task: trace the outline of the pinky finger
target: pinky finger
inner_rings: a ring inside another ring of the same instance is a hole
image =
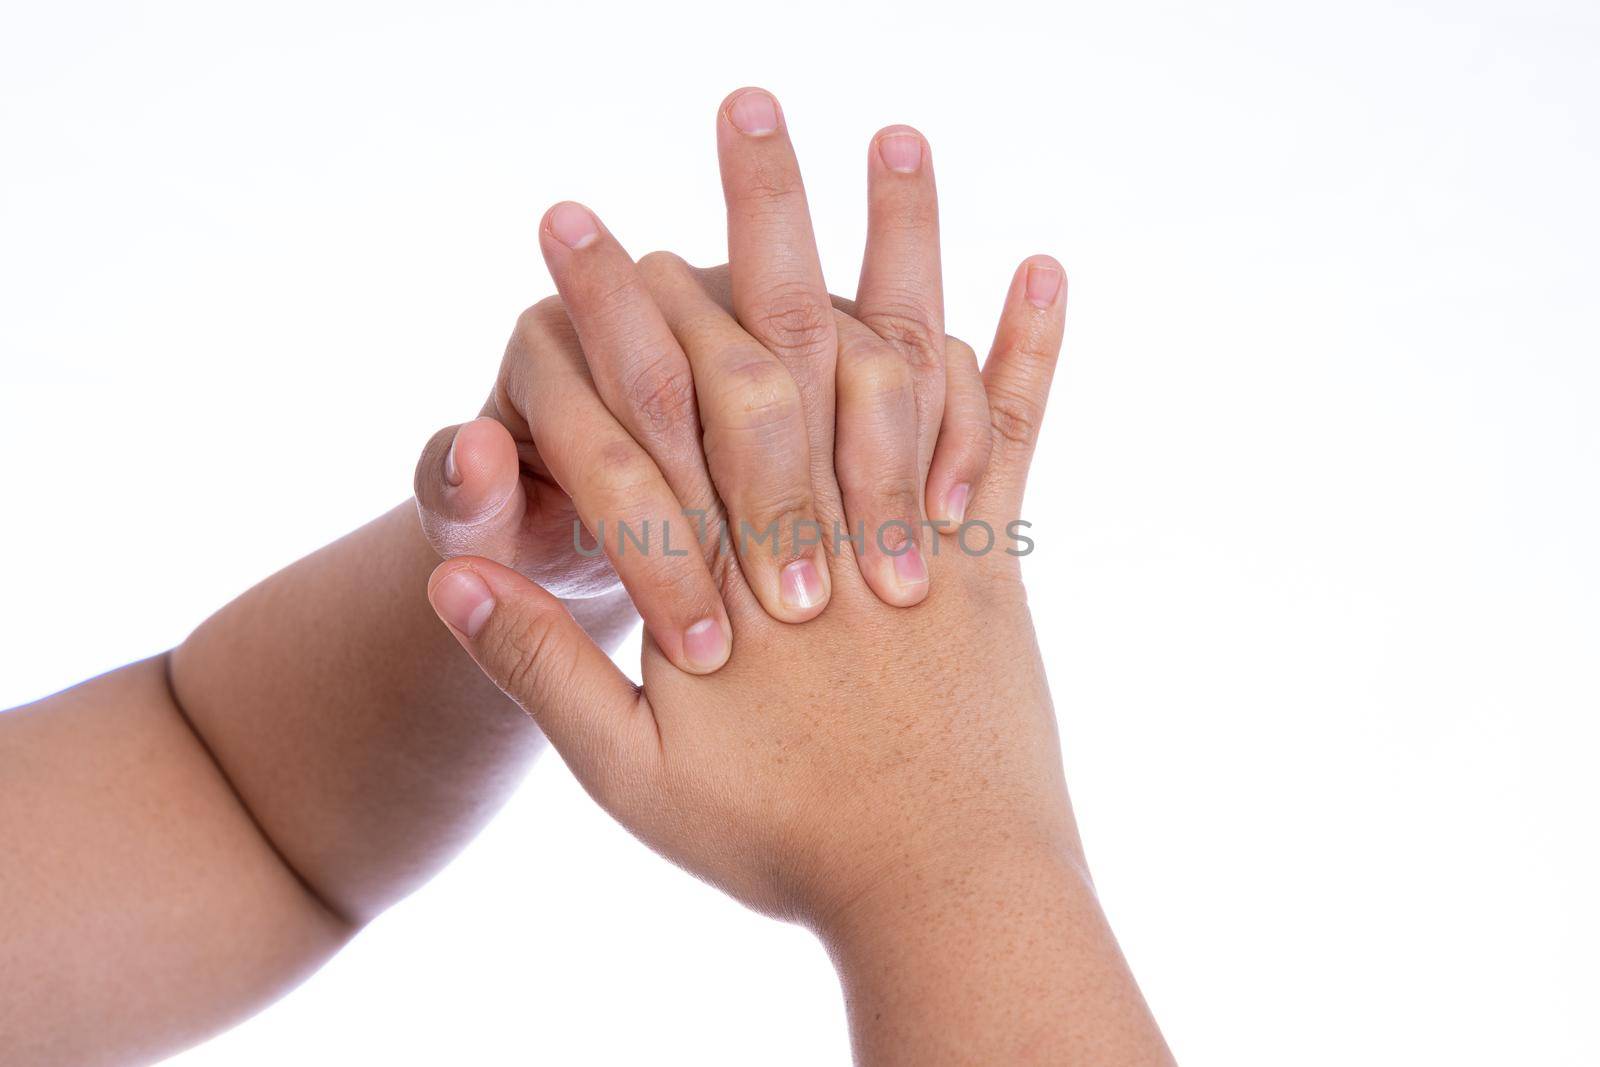
[[[1020,265],[1013,278],[991,352],[982,372],[987,395],[992,445],[989,472],[980,496],[986,509],[1013,517],[1021,506],[1022,496],[1062,341],[1068,283],[1062,266],[1050,256],[1033,256]]]
[[[973,491],[985,474],[989,462],[992,436],[988,400],[972,346],[952,337],[945,337],[944,349],[946,387],[942,420],[925,490],[925,512],[943,533],[954,533],[963,521]]]

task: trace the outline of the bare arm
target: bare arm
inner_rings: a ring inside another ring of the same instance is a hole
[[[441,868],[496,809],[544,743],[536,727],[488,682],[435,619],[422,590],[438,558],[422,535],[415,506],[409,502],[258,585],[209,619],[180,647],[0,717],[0,1047],[7,1062],[72,1065],[147,1062],[217,1032],[269,1002],[332,956],[356,928]],[[613,594],[572,605],[576,616],[605,646],[614,647],[634,619],[625,599]]]
[[[861,1064],[1028,1063],[1166,1065],[1172,1061],[1098,901],[1080,852],[1065,847],[1050,855],[973,841],[962,850],[960,861],[943,869],[910,872],[883,882],[817,929],[837,968],[849,1017],[855,1058]]]

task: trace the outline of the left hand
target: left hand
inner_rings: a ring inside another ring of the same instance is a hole
[[[577,314],[589,327],[580,349],[567,309],[628,296],[613,285],[623,254],[590,213],[575,205],[558,205],[540,227],[542,248],[567,302],[543,302],[520,319],[485,416],[438,433],[417,463],[417,498],[428,538],[442,555],[479,554],[511,566],[564,598],[596,598],[626,584],[637,603],[662,602],[671,588],[699,590],[682,601],[705,602],[709,586],[684,565],[642,558],[619,560],[613,535],[606,555],[585,559],[572,550],[572,524],[586,510],[571,496],[578,479],[549,463],[575,445],[649,454],[683,507],[706,507],[710,475],[742,519],[760,531],[784,509],[804,518],[805,482],[795,474],[816,461],[831,469],[834,432],[856,478],[844,491],[852,523],[887,531],[887,548],[898,548],[900,530],[909,528],[914,551],[896,559],[870,543],[862,555],[870,584],[888,603],[913,604],[924,596],[923,518],[958,523],[987,463],[987,412],[971,347],[942,334],[936,198],[928,145],[909,127],[888,127],[869,147],[869,236],[857,306],[822,290],[797,163],[782,131],[728,137],[735,105],[746,111],[752,90],[733,94],[718,112],[732,255],[754,280],[735,292],[729,267],[695,272],[665,253],[644,257],[649,284],[693,277],[712,301],[743,313],[771,336],[810,320],[834,338],[808,361],[796,336],[779,337],[782,363],[769,351],[736,371],[747,379],[722,391],[777,390],[783,403],[798,401],[803,417],[742,430],[723,419],[714,442],[753,432],[767,436],[773,448],[753,464],[739,450],[713,446],[713,472],[701,457],[701,419],[724,413],[698,394],[681,347],[656,315],[640,339],[608,336],[600,316]],[[791,540],[743,560],[760,599],[774,618],[801,622],[823,609],[831,583],[825,557],[803,552]],[[682,651],[682,629],[696,622],[679,612],[645,613],[647,629],[681,668],[698,669]],[[605,240],[595,255],[574,255],[556,231],[558,213],[588,240],[589,226]],[[829,302],[876,328],[852,330],[841,349]],[[803,254],[762,250],[796,233],[805,234]],[[804,282],[796,287],[778,277],[797,264]],[[836,362],[840,368],[837,421],[831,380]],[[813,441],[827,443],[814,458]]]
[[[892,556],[869,548],[859,569],[852,541],[827,539],[811,550],[831,560],[835,603],[804,627],[775,624],[764,581],[777,579],[745,544],[736,565],[720,547],[710,555],[736,639],[728,668],[709,678],[692,678],[647,642],[641,694],[585,638],[550,594],[487,560],[461,559],[441,564],[430,583],[430,600],[485,671],[536,719],[596,799],[655,847],[761,909],[824,925],[899,864],[926,874],[955,835],[1009,840],[1072,867],[1079,862],[1044,679],[1021,590],[1012,532],[1061,337],[1067,290],[1060,264],[1043,255],[1025,260],[1012,279],[987,367],[970,381],[983,402],[983,458],[993,460],[966,510],[988,538],[949,537],[936,558],[942,581],[916,583],[915,598],[886,596],[879,584],[894,581]],[[850,519],[912,525],[921,512],[917,480],[925,433],[912,402],[915,378],[903,349],[826,303],[792,151],[759,111],[756,133],[742,133],[735,122],[751,90],[723,105],[720,141],[731,208],[727,306],[715,294],[720,274],[695,271],[673,257],[654,253],[636,267],[592,213],[572,203],[552,208],[541,231],[542,244],[595,380],[650,384],[681,363],[693,389],[635,388],[609,400],[629,417],[628,397],[695,396],[705,443],[681,420],[631,417],[659,473],[640,462],[626,482],[664,481],[685,500],[722,499],[735,526],[801,513],[830,526]],[[593,477],[615,458],[606,451],[573,449],[574,478]],[[897,306],[936,307],[937,261],[920,294],[907,289]],[[838,370],[837,454],[827,451],[837,410],[826,377]],[[784,508],[747,492],[764,479]],[[981,791],[962,785],[975,772],[989,784]],[[921,177],[885,171],[877,182]]]

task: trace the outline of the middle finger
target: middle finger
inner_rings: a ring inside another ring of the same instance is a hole
[[[746,330],[784,362],[800,391],[809,444],[814,483],[822,491],[832,484],[836,334],[830,299],[824,283],[799,167],[776,99],[764,90],[752,88],[735,91],[720,107],[717,125],[717,141],[727,210],[731,285],[735,315]]]

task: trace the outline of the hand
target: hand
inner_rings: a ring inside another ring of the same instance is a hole
[[[550,594],[492,562],[468,559],[443,563],[430,582],[430,601],[487,674],[535,718],[593,797],[649,845],[760,911],[803,922],[823,936],[842,972],[863,1057],[1008,1062],[1025,1054],[1061,1061],[1093,1044],[1116,1062],[1165,1062],[1165,1051],[1098,911],[1066,793],[1049,697],[1020,582],[1014,525],[1060,339],[1066,298],[1064,274],[1054,260],[1035,256],[1016,271],[981,383],[990,467],[965,507],[969,537],[930,541],[937,578],[914,611],[894,611],[876,591],[883,572],[849,565],[854,546],[825,544],[833,577],[830,609],[801,628],[775,624],[740,568],[724,568],[724,587],[736,647],[726,668],[710,677],[687,676],[647,646],[641,692],[588,641]],[[782,226],[782,198],[749,215],[773,229],[742,255],[735,235],[729,283],[737,320],[705,297],[703,280],[670,261],[655,259],[643,269],[658,312],[682,346],[703,406],[733,414],[757,409],[734,402],[719,408],[717,374],[762,363],[761,348],[778,356],[797,378],[810,449],[803,508],[825,523],[842,520],[861,472],[883,453],[848,447],[847,422],[873,406],[845,403],[852,345],[876,346],[861,323],[843,315],[770,314],[741,301],[741,295],[814,293],[805,278],[752,283],[770,263],[809,266],[810,228],[798,211]],[[723,130],[724,174],[740,169],[728,156],[753,151],[771,188],[784,189],[788,150],[758,124],[748,143]],[[707,467],[726,497],[722,472],[768,455],[754,440],[718,439],[707,414]],[[831,412],[825,369],[836,354],[840,377],[838,478],[817,456]],[[642,291],[628,264],[597,227],[573,252],[605,247],[615,291]],[[637,337],[656,316],[642,297],[624,308],[611,304],[609,328]],[[885,419],[880,444],[892,450],[918,439],[909,419]],[[585,344],[594,308],[573,303],[572,314]]]
[[[1070,869],[1082,861],[1067,808],[1050,705],[1019,578],[1017,519],[1027,467],[1060,339],[1065,284],[1058,264],[1040,256],[1022,265],[1014,279],[984,380],[993,407],[991,468],[968,509],[968,535],[944,540],[936,559],[940,580],[916,611],[894,611],[873,595],[853,567],[837,567],[831,608],[804,627],[783,627],[767,616],[734,567],[727,570],[729,613],[739,643],[727,667],[710,678],[684,674],[647,646],[641,693],[583,636],[553,596],[503,566],[470,557],[443,563],[430,581],[430,600],[482,667],[535,718],[597,800],[652,846],[764,912],[825,927],[910,867],[931,876],[943,848],[978,841],[1050,855]],[[686,346],[698,374],[739,327],[732,318],[704,309],[708,343]],[[1042,308],[1027,296],[1045,290],[1041,276],[1059,290]],[[837,487],[823,483],[812,498],[838,501]]]
[[[756,322],[784,362],[767,352],[717,378],[724,401],[766,403],[766,425],[712,423],[704,428],[718,486],[753,532],[778,531],[741,560],[773,618],[801,622],[822,609],[829,593],[826,560],[795,541],[836,533],[807,526],[807,469],[815,441],[826,444],[818,462],[830,469],[834,430],[833,363],[841,356],[839,447],[856,476],[845,493],[855,528],[884,531],[863,552],[869,582],[888,603],[915,604],[926,592],[926,566],[920,554],[926,516],[957,525],[987,462],[987,415],[972,348],[943,334],[936,199],[930,154],[919,133],[893,126],[874,137],[869,153],[869,234],[857,307],[822,290],[799,174],[785,134],[723,144],[732,256],[752,263],[736,295],[728,267],[697,272],[665,253],[645,257],[646,277],[694,278],[709,299]],[[698,418],[705,407],[676,339],[645,314],[645,338],[618,337],[604,325],[610,313],[578,316],[592,325],[581,343],[562,303],[552,298],[521,316],[482,418],[437,432],[418,460],[415,488],[425,534],[441,556],[475,554],[506,564],[568,601],[610,596],[625,584],[640,602],[662,605],[644,614],[652,637],[682,669],[701,672],[721,663],[725,621],[708,603],[703,575],[667,556],[625,552],[618,526],[675,521],[675,549],[722,517],[720,500],[706,495]],[[574,551],[574,525],[585,511],[572,494],[596,497],[606,489],[562,479],[560,454],[574,446],[593,452],[601,442],[627,465],[644,450],[681,499],[676,511],[652,478],[627,490],[636,500],[611,503],[612,525],[597,554]],[[628,297],[610,286],[621,251],[608,236],[594,255],[574,257],[559,236],[581,241],[603,229],[578,205],[557,205],[541,227],[541,246],[567,301],[589,308]],[[875,328],[855,331],[853,345],[827,344],[808,367],[805,322],[831,323],[829,300]],[[804,231],[808,245],[797,276],[762,243]],[[735,93],[720,112],[719,130],[748,111],[747,93]],[[803,404],[802,417],[776,419],[774,406]],[[769,445],[760,456],[733,443],[754,436]],[[711,579],[720,571],[713,545],[701,544]],[[682,508],[704,511],[686,522]]]

